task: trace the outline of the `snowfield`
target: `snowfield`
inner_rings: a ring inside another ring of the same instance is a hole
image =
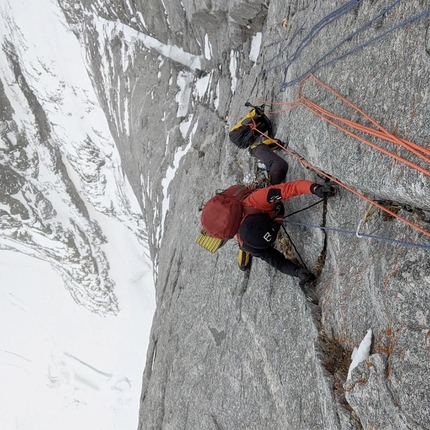
[[[31,107],[15,75],[4,45],[0,53],[0,75],[6,95],[12,107],[14,127],[31,142],[27,153],[36,155],[39,162],[33,170],[17,171],[29,184],[13,197],[27,207],[30,214],[37,213],[53,230],[49,238],[36,217],[24,220],[15,215],[19,233],[24,233],[30,238],[28,243],[13,240],[12,230],[0,229],[0,318],[2,329],[0,336],[0,426],[1,430],[24,429],[100,430],[137,428],[141,382],[155,302],[153,267],[148,255],[143,217],[121,165],[120,158],[86,68],[85,57],[78,40],[70,30],[56,0],[0,0],[0,10],[4,24],[0,29],[0,39],[13,49],[25,80],[43,109],[49,124],[47,146],[40,144],[40,130]],[[55,210],[49,218],[33,209],[37,189]],[[61,241],[63,236],[74,240],[77,255],[76,262],[69,261],[70,251],[67,240]],[[16,136],[7,125],[1,124],[2,133],[16,146]],[[69,194],[70,182],[83,204],[81,209]],[[128,116],[125,110],[122,127],[128,131]],[[59,160],[65,166],[65,170],[58,172]],[[55,159],[54,148],[60,152],[60,159]],[[91,313],[77,302],[96,311]],[[88,262],[95,262],[87,273]],[[2,205],[2,210],[8,212],[10,207]]]

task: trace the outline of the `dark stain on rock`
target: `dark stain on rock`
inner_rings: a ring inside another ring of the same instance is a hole
[[[216,329],[211,327],[209,328],[211,333],[212,334],[215,341],[216,346],[220,346],[222,342],[226,337],[225,330],[219,331]]]

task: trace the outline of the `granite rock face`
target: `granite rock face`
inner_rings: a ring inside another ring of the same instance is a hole
[[[407,246],[406,242],[430,245],[427,236],[377,210],[363,226],[361,232],[385,239],[379,241],[354,234],[369,204],[344,188],[325,204],[291,217],[286,229],[306,265],[319,275],[315,291],[319,305],[308,304],[295,279],[281,274],[256,259],[248,280],[237,268],[237,245],[233,239],[213,256],[194,243],[200,230],[199,210],[217,189],[252,180],[257,161],[228,141],[228,130],[247,110],[243,103],[257,99],[283,103],[298,99],[298,85],[284,86],[285,81],[299,77],[339,44],[332,58],[343,57],[316,71],[316,76],[354,103],[394,135],[425,147],[430,142],[430,35],[428,14],[391,32],[392,27],[430,8],[426,0],[399,2],[369,26],[364,25],[393,4],[391,0],[357,1],[354,8],[321,28],[307,45],[302,43],[317,23],[346,2],[338,0],[318,2],[307,0],[209,0],[106,2],[60,0],[60,4],[74,33],[84,46],[92,80],[122,160],[123,167],[143,211],[152,258],[156,268],[157,305],[143,380],[139,429],[187,430],[266,429],[430,429],[429,306],[430,301],[429,248]],[[429,177],[347,135],[303,107],[287,110],[285,104],[270,108],[276,135],[307,161],[372,200],[396,202],[398,214],[430,231]],[[303,86],[304,96],[342,117],[370,126],[369,121],[310,79]],[[345,381],[353,347],[358,345],[369,327],[374,334],[369,361],[358,365],[349,381]],[[282,154],[291,165],[286,179],[324,180],[288,154]],[[416,156],[383,140],[374,143],[427,168]],[[286,202],[287,214],[315,202],[316,196],[304,196]],[[263,40],[256,62],[252,55],[260,32]],[[284,70],[289,58],[293,59],[284,80]],[[40,203],[47,218],[51,207]],[[11,183],[20,186],[18,176]],[[331,230],[310,227],[322,225]],[[385,33],[378,41],[367,43]]]
[[[393,242],[359,238],[353,234],[289,225],[287,229],[307,266],[320,273],[316,289],[319,306],[308,305],[294,279],[283,276],[260,261],[255,261],[247,283],[236,267],[237,246],[233,241],[212,256],[194,245],[199,229],[199,208],[217,189],[252,178],[255,161],[228,141],[228,129],[245,110],[244,103],[255,98],[283,103],[297,98],[297,84],[282,90],[283,64],[314,25],[343,2],[275,1],[268,2],[183,2],[185,13],[174,34],[170,21],[170,40],[187,47],[193,54],[205,56],[205,38],[211,42],[211,56],[202,61],[201,73],[193,72],[188,116],[172,116],[156,129],[149,125],[133,131],[148,143],[136,154],[151,153],[137,161],[151,185],[141,204],[156,210],[167,168],[174,165],[174,153],[190,144],[189,150],[181,160],[168,190],[170,200],[162,237],[154,239],[160,217],[155,217],[152,232],[154,257],[157,264],[157,308],[143,381],[140,429],[349,429],[428,428],[430,424],[429,396],[429,303],[428,250]],[[383,38],[317,71],[317,76],[397,136],[425,146],[430,139],[428,16],[391,32]],[[271,116],[278,136],[310,163],[372,199],[396,201],[403,205],[398,213],[428,229],[425,216],[430,208],[427,176],[398,162],[341,132],[302,107]],[[289,67],[287,80],[300,76],[330,49],[390,5],[389,1],[363,1],[354,9],[322,29]],[[329,200],[327,205],[300,214],[290,220],[355,232],[368,204],[342,188],[337,198]],[[340,47],[339,56],[429,7],[425,1],[400,2],[385,15]],[[377,210],[362,229],[363,233],[410,242],[429,243],[425,236]],[[341,116],[368,125],[363,118],[331,94],[310,81],[303,87],[305,96]],[[345,381],[350,354],[370,327],[374,333],[370,361],[359,366],[350,382]],[[171,116],[172,98],[162,89],[155,91],[156,102],[147,98],[142,104],[148,112],[165,108]],[[323,181],[286,154],[290,167],[287,180],[301,178]],[[256,64],[249,59],[254,33],[262,30],[262,47]],[[293,199],[286,204],[288,213],[314,202],[314,196]],[[161,76],[179,77],[178,64],[162,63]],[[196,90],[202,77],[211,76],[204,96]],[[186,118],[191,123],[184,137],[177,130]],[[164,152],[154,142],[166,142],[169,150]],[[194,40],[185,43],[177,37],[181,33]],[[398,153],[415,161],[403,149]],[[382,142],[389,149],[395,148],[390,143]]]

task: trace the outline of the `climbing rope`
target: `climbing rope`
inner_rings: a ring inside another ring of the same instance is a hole
[[[387,242],[399,244],[405,246],[421,248],[430,250],[430,245],[420,244],[391,238],[363,233],[358,233],[357,231],[353,231],[336,228],[333,227],[321,226],[310,224],[295,222],[288,221],[284,221],[284,223],[291,225],[310,228],[321,229],[327,231],[331,231],[343,234],[352,235],[356,236],[359,238],[367,238]]]
[[[326,202],[327,198],[324,198],[306,207],[300,209],[288,214],[283,217],[283,222],[281,225],[283,230],[294,250],[303,267],[309,270],[300,254],[291,237],[287,231],[285,227],[286,219],[296,214],[300,213],[313,207],[321,203]]]
[[[360,131],[402,147],[420,158],[427,163],[430,163],[430,149],[422,147],[405,139],[400,138],[387,131],[383,126],[378,123],[363,111],[332,88],[324,83],[313,74],[310,74],[300,82],[298,93],[298,99],[290,102],[278,103],[264,101],[267,104],[287,106],[280,110],[269,112],[272,113],[278,113],[290,111],[300,106],[304,107],[330,124],[354,138],[406,165],[426,175],[430,176],[430,171],[402,157],[397,154],[377,145],[347,129],[344,125],[354,129]],[[303,96],[303,84],[310,78],[314,79],[318,84],[332,93],[338,98],[360,114],[373,125],[376,129],[365,126],[334,114],[325,109]]]
[[[384,128],[359,108],[326,84],[311,74],[302,81],[299,86],[299,96],[300,104],[316,115],[323,119],[340,130],[371,147],[424,174],[430,177],[430,171],[394,153],[389,151],[350,131],[335,121],[337,121],[357,130],[367,133],[379,138],[401,146],[419,157],[426,162],[430,164],[430,150],[422,147],[412,142],[397,137],[390,133]],[[302,96],[303,84],[310,76],[320,85],[331,92],[337,97],[363,116],[375,126],[379,130],[375,130],[369,127],[364,126],[336,115],[324,109],[305,97]]]
[[[359,5],[364,0],[351,0],[323,18],[313,26],[297,47],[293,54],[286,59],[283,63],[276,65],[268,69],[264,69],[261,73],[266,73],[274,69],[283,65],[288,62],[288,63],[285,69],[287,70],[294,60],[299,57],[304,48],[306,48],[323,28],[335,21]],[[295,32],[291,40],[281,50],[276,56],[264,63],[265,64],[271,63],[281,55],[291,43],[300,30],[305,26],[302,24],[301,28]]]
[[[294,61],[299,57],[303,50],[307,47],[323,28],[327,26],[358,6],[364,0],[351,0],[342,6],[330,13],[315,24],[309,31],[299,44],[295,51],[282,63],[272,67],[267,70],[263,70],[263,73],[266,73],[273,69],[281,66],[287,63],[284,74],[286,75],[289,68]],[[281,52],[285,51],[287,47],[291,44],[292,40],[281,50]],[[265,63],[271,63],[277,56]],[[302,29],[304,25],[303,23]]]
[[[430,158],[425,155],[430,155],[430,151],[404,139],[400,139],[389,132],[359,108],[338,93],[326,84],[321,81],[312,74],[302,80],[299,86],[299,95],[298,99],[290,102],[280,103],[274,103],[263,101],[266,104],[285,106],[287,107],[276,112],[285,112],[296,108],[302,106],[343,131],[376,149],[429,176],[430,171],[426,170],[415,164],[374,144],[342,127],[342,126],[334,122],[335,119],[356,129],[367,132],[395,144],[402,146],[415,154],[420,153],[421,158],[430,163]],[[319,84],[330,91],[355,110],[361,114],[375,126],[377,130],[372,129],[337,116],[323,109],[302,95],[304,82],[311,77]],[[335,178],[312,165],[300,155],[290,149],[279,144],[276,140],[271,138],[257,129],[253,128],[260,134],[267,139],[271,140],[278,145],[281,149],[300,162],[304,167],[312,170],[321,176],[331,181],[393,217],[401,221],[417,231],[430,238],[430,232],[413,223],[405,218],[392,211],[383,205],[369,198]]]
[[[284,220],[289,217],[302,212],[311,208],[325,201],[324,197],[323,199],[320,200],[306,207],[293,212],[284,216],[283,218]]]
[[[285,91],[287,87],[291,86],[299,82],[310,73],[313,73],[346,57],[377,41],[394,31],[410,23],[430,14],[430,9],[428,9],[407,19],[393,27],[384,31],[380,34],[332,59],[321,64],[318,64],[323,60],[344,43],[349,41],[356,33],[353,33],[346,38],[338,45],[322,57],[311,67],[304,73],[295,79],[288,82],[286,80],[286,72],[284,75],[284,80],[280,91]]]
[[[290,40],[284,47],[280,49],[279,53],[269,60],[263,62],[263,64],[267,64],[272,62],[281,56],[284,51],[290,46],[296,37],[297,35],[301,33],[306,23],[306,19],[301,26],[293,33],[293,35]],[[275,66],[269,69],[264,69],[260,72],[264,74],[273,69],[278,67],[280,66]]]
[[[303,267],[308,270],[309,270],[300,254],[298,250],[287,231],[284,224],[281,224],[281,226],[290,243],[294,250],[295,254],[298,258],[299,259],[302,266]]]
[[[399,4],[401,0],[397,0],[385,8],[370,20],[342,40],[321,57],[306,71],[296,78],[287,82],[287,76],[289,69],[292,64],[300,55],[304,48],[308,46],[322,29],[356,7],[362,0],[352,0],[331,13],[315,24],[299,44],[295,51],[284,61],[269,68],[263,68],[261,73],[266,74],[270,71],[279,67],[284,66],[283,81],[281,87],[281,91],[285,91],[287,88],[300,82],[307,76],[350,55],[383,38],[394,31],[399,29],[430,14],[430,8],[408,18],[401,22],[364,42],[331,59],[329,59],[338,49],[369,27],[376,21],[380,19],[392,9]],[[303,25],[295,32],[290,40],[281,50],[277,55],[263,64],[269,64],[280,57],[280,56],[291,44],[297,35],[303,28],[304,24]]]
[[[391,216],[403,222],[428,237],[430,237],[430,232],[425,230],[420,227],[382,205],[360,193],[351,187],[343,183],[337,179],[331,176],[319,169],[313,166],[302,157],[293,151],[287,148],[283,149],[290,155],[299,160],[304,167],[312,170],[343,188],[347,190],[381,210],[385,212]]]

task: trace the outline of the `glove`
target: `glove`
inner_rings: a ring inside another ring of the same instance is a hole
[[[316,279],[315,275],[305,268],[298,268],[296,272],[297,276],[300,280],[299,287],[303,287],[307,284],[313,283],[312,282]]]
[[[335,197],[336,193],[336,188],[335,188],[330,184],[332,183],[326,183],[322,185],[315,183],[313,184],[312,184],[310,189],[312,193],[316,195],[321,198]]]

